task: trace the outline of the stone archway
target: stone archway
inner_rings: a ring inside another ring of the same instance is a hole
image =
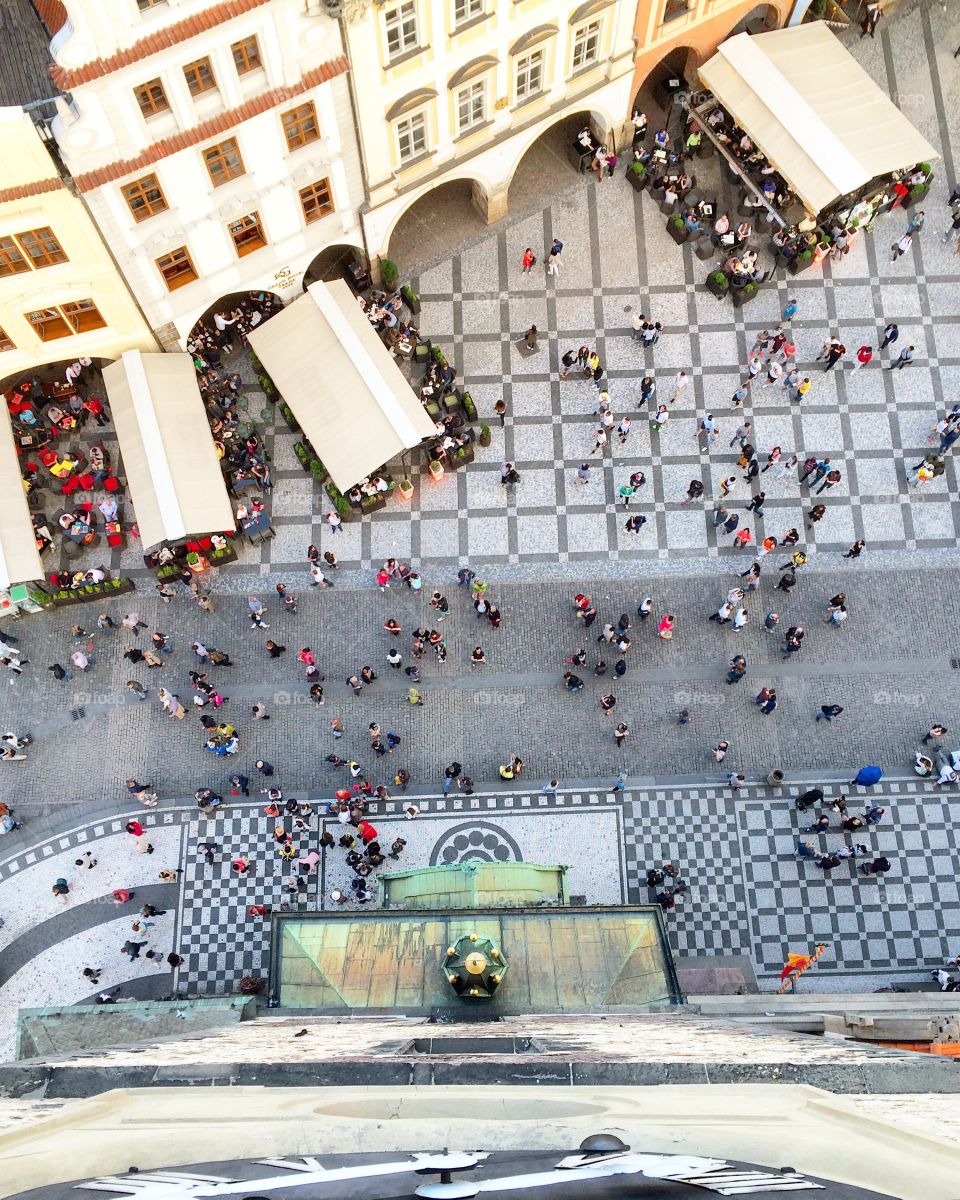
[[[238,307],[251,304],[259,309],[264,320],[282,309],[284,305],[280,296],[265,289],[255,289],[224,294],[206,308],[191,324],[190,333],[185,341],[192,339],[200,323],[212,326],[214,313],[221,312],[228,314]]]
[[[781,21],[781,13],[774,4],[758,4],[740,19],[727,36],[732,37],[744,31],[754,35],[779,28]]]
[[[573,151],[578,133],[586,126],[590,127],[596,141],[607,142],[617,137],[605,115],[587,110],[581,110],[565,115],[541,131],[524,149],[516,161],[505,183],[507,208],[513,217],[535,208],[543,208],[551,192],[562,189],[574,183],[578,175],[577,156]]]
[[[466,240],[480,235],[487,227],[487,191],[480,182],[466,177],[443,182],[421,194],[398,216],[384,241],[387,248],[383,256],[396,263],[401,279],[413,273],[420,267],[441,257]]]
[[[672,107],[667,88],[668,81],[675,78],[686,81],[688,87],[702,58],[695,49],[685,44],[673,48],[660,59],[649,67],[646,74],[635,88],[632,111],[646,112],[651,128],[666,122]]]
[[[327,282],[339,279],[345,279],[351,284],[355,283],[354,273],[349,268],[355,263],[361,273],[369,274],[369,266],[364,251],[358,246],[342,243],[337,243],[325,247],[312,260],[305,271],[302,283],[304,291],[313,283],[319,281]]]

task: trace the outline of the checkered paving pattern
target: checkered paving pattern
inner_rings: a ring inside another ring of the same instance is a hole
[[[598,842],[589,856],[597,859],[570,889],[585,895],[587,903],[611,902],[613,870],[629,904],[655,901],[644,882],[647,868],[675,861],[689,888],[666,918],[672,947],[678,956],[750,955],[759,977],[778,975],[785,951],[824,940],[831,949],[818,970],[846,976],[903,974],[937,966],[960,950],[960,886],[956,878],[957,837],[950,811],[955,799],[908,780],[883,785],[871,793],[824,785],[826,798],[846,790],[851,814],[875,803],[888,808],[882,825],[851,835],[839,831],[839,817],[833,815],[834,830],[821,838],[803,833],[816,814],[796,812],[791,801],[801,788],[778,793],[750,786],[735,798],[728,789],[709,786],[661,788],[630,792],[621,800],[600,791],[563,793],[557,798],[528,794],[420,799],[421,817],[405,823],[394,800],[370,813],[386,845],[398,834],[411,839],[401,865],[426,865],[461,832],[465,857],[483,853],[481,839],[527,861],[582,861],[586,827],[571,819],[571,809],[593,824],[614,821],[607,834],[620,842],[620,858]],[[269,947],[266,921],[246,916],[250,903],[309,910],[327,907],[325,892],[348,883],[340,849],[328,854],[306,892],[291,900],[282,885],[294,868],[276,856],[268,840],[274,822],[254,806],[191,824],[185,839],[179,950],[186,960],[179,983],[206,995],[233,990],[242,974],[266,974]],[[862,842],[894,863],[885,880],[859,876],[851,859],[825,877],[813,863],[796,859],[796,843],[809,837],[824,853],[847,841]],[[229,857],[248,849],[257,864],[255,874],[242,880],[229,872]],[[196,842],[209,839],[221,846],[215,865],[208,867],[196,854]],[[559,835],[540,822],[567,813]],[[314,844],[315,834],[299,843]]]

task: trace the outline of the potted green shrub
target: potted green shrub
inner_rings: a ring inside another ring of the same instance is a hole
[[[481,421],[479,428],[478,435],[478,442],[481,447],[488,447],[491,443],[491,431],[489,425]]]
[[[799,253],[789,264],[788,269],[792,275],[795,275],[811,266],[814,254],[813,249],[808,247]]]
[[[642,191],[646,186],[649,180],[649,176],[645,164],[639,161],[635,161],[627,167],[626,177],[631,186],[637,191]]]
[[[413,315],[419,315],[421,311],[421,306],[419,298],[410,285],[406,283],[400,290],[401,297]]]
[[[670,235],[677,244],[681,244],[687,241],[690,236],[683,218],[679,212],[675,212],[667,219],[667,230]]]
[[[431,351],[430,351],[433,361],[442,367],[447,365],[447,361],[443,350],[438,346],[431,346]]]
[[[412,497],[414,490],[414,484],[408,479],[402,479],[398,485],[398,492],[402,499],[409,501]]]
[[[398,282],[398,267],[394,261],[386,258],[381,259],[381,278],[384,289],[388,292],[392,293],[396,291]]]
[[[458,448],[454,453],[453,458],[455,465],[459,466],[470,463],[474,461],[474,448],[472,444],[468,444]]]
[[[750,281],[741,288],[734,288],[731,293],[734,306],[740,307],[750,302],[759,293],[759,287],[756,282]]]
[[[318,482],[322,483],[327,478],[327,473],[324,466],[320,460],[313,458],[310,463],[310,471],[314,479]]]
[[[729,280],[726,274],[722,271],[718,269],[709,274],[706,281],[707,289],[717,298],[722,299],[726,298],[729,292]]]
[[[470,423],[476,422],[478,418],[478,413],[475,404],[469,391],[464,391],[463,396],[463,407],[466,418]]]
[[[306,471],[310,471],[312,458],[303,441],[298,441],[294,443],[294,452],[301,466]]]
[[[285,402],[280,402],[279,406],[279,410],[286,424],[292,432],[300,432],[300,427],[292,411]]]

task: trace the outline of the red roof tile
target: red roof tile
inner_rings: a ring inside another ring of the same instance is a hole
[[[212,136],[282,104],[347,71],[349,63],[344,55],[335,59],[326,61],[304,75],[296,84],[274,89],[251,98],[239,106],[209,119],[194,127],[149,145],[134,159],[113,162],[99,169],[74,177],[74,183],[80,192],[88,192],[146,167],[185,148],[196,145]]]
[[[53,64],[50,74],[62,91],[69,91],[74,87],[104,76],[176,44],[197,36],[223,22],[261,6],[270,0],[227,0],[155,32],[107,58],[96,59],[79,67],[68,69]]]
[[[59,178],[48,178],[26,184],[0,189],[0,203],[15,201],[56,190],[65,186]]]
[[[60,0],[34,0],[34,8],[52,38],[67,21],[68,15],[64,6]]]

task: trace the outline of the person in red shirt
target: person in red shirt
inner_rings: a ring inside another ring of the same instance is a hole
[[[362,819],[357,826],[357,830],[365,845],[377,839],[377,830],[368,822]]]
[[[529,246],[524,252],[522,259],[522,273],[529,273],[532,269],[536,262],[536,257],[533,251]]]
[[[867,365],[872,360],[873,354],[873,348],[867,345],[862,345],[858,350],[856,356],[857,361],[853,369],[855,371]]]

